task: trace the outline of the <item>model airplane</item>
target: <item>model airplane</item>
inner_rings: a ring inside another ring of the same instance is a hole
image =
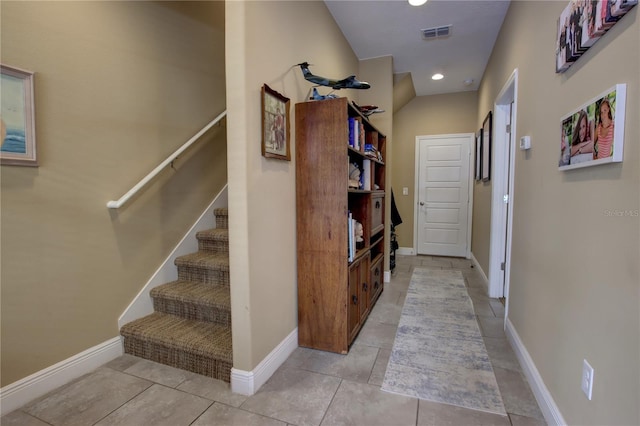
[[[356,79],[355,75],[352,75],[344,79],[338,80],[330,79],[312,74],[309,69],[309,65],[306,61],[297,65],[301,66],[300,67],[306,80],[321,86],[327,86],[337,90],[342,89],[370,89],[370,84],[366,82],[362,82]]]
[[[312,95],[310,99],[315,100],[319,100],[334,99],[338,97],[337,95],[331,93],[326,95],[320,95],[317,89],[314,86],[312,93]]]
[[[378,106],[374,105],[365,105],[361,106],[359,105],[354,101],[352,101],[353,106],[359,111],[366,117],[367,117],[373,114],[387,112],[383,109],[380,109]]]

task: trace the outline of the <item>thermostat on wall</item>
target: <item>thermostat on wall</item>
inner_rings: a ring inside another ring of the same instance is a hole
[[[531,143],[530,136],[524,136],[520,138],[520,146],[519,144],[520,150],[527,150],[531,148]]]

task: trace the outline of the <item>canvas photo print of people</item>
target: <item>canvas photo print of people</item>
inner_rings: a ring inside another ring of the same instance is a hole
[[[626,85],[620,84],[611,89],[561,119],[561,131],[560,152],[558,164],[561,170],[583,167],[600,164],[622,161],[624,129],[624,107],[626,99]]]
[[[637,4],[638,0],[571,0],[563,11],[558,19],[556,39],[556,72],[561,73],[566,71],[572,64],[578,60],[583,53],[596,43],[596,41],[618,22],[625,14]]]

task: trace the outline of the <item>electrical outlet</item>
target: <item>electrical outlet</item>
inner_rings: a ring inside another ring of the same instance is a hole
[[[402,192],[403,195],[408,195],[409,193],[408,187],[403,187]]]
[[[583,369],[582,373],[581,386],[582,390],[590,401],[592,398],[593,382],[594,374],[594,370],[586,360],[583,360]]]

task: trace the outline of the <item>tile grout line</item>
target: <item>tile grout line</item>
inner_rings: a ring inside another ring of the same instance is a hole
[[[375,366],[378,360],[378,358],[380,355],[380,349],[382,348],[377,348],[376,355],[376,356],[369,372],[369,375],[366,383],[369,384],[369,382],[371,379],[371,377],[375,368]]]
[[[339,390],[343,383],[344,379],[341,378],[339,383],[334,393],[329,402],[326,409],[325,409],[322,417],[320,421],[317,426],[320,426],[326,417],[327,414]]]
[[[104,416],[99,419],[93,423],[92,423],[94,426],[127,404],[140,395],[145,392],[156,383],[152,381],[147,381],[151,384],[145,388],[114,409]]]
[[[214,404],[221,405],[232,409],[236,409],[244,412],[245,413],[273,420],[279,422],[287,424],[285,425],[289,425],[292,424],[282,419],[251,411],[245,408],[242,408],[242,403],[239,407],[235,407],[232,405],[230,405],[220,401],[214,401]],[[204,411],[207,411],[210,407],[209,408]]]
[[[194,423],[208,411],[217,401],[213,400],[193,421],[189,424],[191,425]],[[191,395],[195,396],[199,396],[197,395],[195,395],[191,394]],[[209,399],[203,398],[204,399],[208,400]]]

